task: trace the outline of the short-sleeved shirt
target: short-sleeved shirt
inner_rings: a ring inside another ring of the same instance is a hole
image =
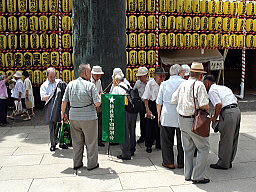
[[[54,92],[57,86],[57,84],[62,80],[58,79],[54,79],[56,80],[52,83],[50,83],[50,82],[48,79],[41,85],[40,90],[40,96],[42,101],[44,97],[47,96],[51,96]]]
[[[171,127],[179,127],[178,124],[178,114],[176,109],[177,105],[176,104],[172,104],[170,99],[172,96],[172,95],[177,89],[182,82],[185,81],[181,76],[175,75],[174,76],[170,76],[170,77],[168,80],[161,83],[156,103],[162,105],[161,116],[161,124],[162,126]]]
[[[141,82],[143,81],[137,80],[135,84],[133,89],[137,89],[139,93],[139,96],[142,97],[145,91],[146,83]]]
[[[147,99],[148,100],[155,101],[157,98],[160,86],[156,83],[155,79],[150,79],[152,80],[149,80],[145,88],[144,94],[143,94],[142,98],[143,100]]]
[[[128,89],[128,85],[126,83],[122,82],[121,82],[116,86],[114,87],[111,93],[112,94],[122,95],[126,95],[127,94],[125,89],[124,89],[121,87],[119,86],[122,86],[126,88],[127,89]]]
[[[20,98],[19,97],[19,93],[21,93],[21,98],[25,98],[25,86],[22,80],[23,79],[18,79],[16,82],[15,86],[12,93],[12,97],[16,99]]]
[[[210,88],[209,91],[209,98],[211,102],[214,106],[215,108],[216,104],[222,104],[222,108],[231,104],[237,104],[237,99],[233,93],[232,90],[225,86],[213,84]]]
[[[70,102],[71,109],[70,110],[69,115],[69,119],[72,120],[93,120],[97,119],[97,115],[96,110],[94,104],[100,102],[100,97],[98,93],[94,84],[79,77],[79,78],[73,81],[72,81],[68,84],[63,97],[63,101]]]
[[[7,88],[5,83],[4,80],[1,80],[0,83],[0,99],[7,99],[8,97]]]
[[[123,82],[127,85],[131,87],[131,86],[129,82],[125,77]],[[113,85],[115,84],[112,84],[110,90],[110,92],[111,94],[115,86]]]
[[[31,96],[33,96],[33,89],[32,84],[29,78],[26,78],[24,81],[25,86],[25,90],[29,92],[27,93]]]
[[[188,80],[183,82],[179,87],[173,94],[171,100],[172,104],[177,104],[177,111],[180,115],[187,116],[191,116],[195,114],[195,108],[193,96],[193,85],[195,81],[194,90],[195,98],[196,102],[196,106],[197,110],[198,108],[209,104],[208,94],[204,85],[202,82],[190,77]]]
[[[95,81],[93,77],[91,77],[91,82],[94,83],[97,90],[99,94],[102,93],[103,93],[103,91],[101,81],[100,79],[96,81]]]

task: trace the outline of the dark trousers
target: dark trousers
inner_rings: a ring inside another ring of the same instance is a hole
[[[51,146],[56,146],[57,142],[56,138],[55,133],[57,130],[56,128],[57,124],[58,123],[50,122],[49,125],[50,134],[50,138]]]
[[[140,114],[140,128],[141,138],[144,139],[145,139],[146,131],[146,123],[147,119],[145,117],[146,111],[145,106],[144,106],[142,111],[138,114]]]
[[[102,142],[102,112],[101,111],[97,113],[98,119],[98,142]]]
[[[151,148],[155,140],[156,142],[156,147],[159,148],[161,147],[160,136],[160,129],[158,125],[158,117],[156,105],[156,102],[154,101],[149,100],[148,103],[149,108],[152,113],[155,117],[156,118],[152,119],[147,118],[146,126],[146,130],[145,145],[148,149],[148,147]]]
[[[7,99],[0,99],[0,123],[3,124],[7,124],[7,106],[8,108],[7,103],[8,105]]]
[[[137,113],[132,113],[126,112],[126,119],[125,136],[125,143],[123,144],[121,144],[122,156],[122,157],[129,158],[131,157],[131,154],[135,152],[136,148],[136,136],[135,132],[136,124]]]
[[[174,156],[173,149],[175,132],[176,132],[177,144],[177,152],[178,150],[177,163],[179,165],[184,165],[184,154],[182,146],[181,136],[181,132],[179,128],[170,127],[162,126],[161,129],[161,139],[162,153],[163,163],[168,164],[166,165],[173,164],[174,164]]]

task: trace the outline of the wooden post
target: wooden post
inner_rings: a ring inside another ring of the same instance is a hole
[[[125,42],[126,36],[125,13],[125,0],[73,0],[73,23],[74,45],[74,62],[75,76],[77,77],[78,66],[82,63],[88,63],[92,66],[96,65],[100,65],[105,73],[102,80],[103,88],[112,80],[111,77],[113,68],[120,67],[125,74],[126,56],[126,47]]]

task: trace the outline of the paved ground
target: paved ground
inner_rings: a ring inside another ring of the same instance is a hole
[[[232,169],[223,171],[219,170],[207,169],[207,176],[212,182],[205,185],[195,185],[190,182],[184,182],[183,169],[177,169],[171,171],[161,167],[161,152],[155,150],[150,154],[146,154],[144,146],[137,146],[137,150],[134,158],[130,161],[123,162],[114,157],[120,153],[119,146],[114,146],[110,149],[113,156],[106,155],[107,148],[101,148],[99,157],[100,168],[90,172],[84,168],[80,170],[76,176],[72,168],[72,149],[64,150],[58,150],[54,153],[49,151],[48,127],[44,126],[18,126],[0,128],[0,191],[23,192],[51,192],[59,191],[63,192],[102,191],[136,191],[147,192],[151,191],[176,192],[192,191],[225,192],[247,192],[256,191],[256,130],[255,126],[256,122],[256,112],[243,112],[242,117],[242,124],[238,152]],[[211,147],[208,164],[216,162],[217,158],[218,138],[218,134],[212,133],[210,137]],[[85,156],[84,162],[87,162]]]

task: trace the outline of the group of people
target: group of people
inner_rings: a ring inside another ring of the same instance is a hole
[[[27,121],[31,120],[31,115],[35,115],[33,110],[34,106],[34,102],[33,89],[29,74],[27,71],[21,72],[18,71],[8,76],[2,75],[0,77],[0,109],[1,107],[0,114],[0,126],[6,126],[8,122],[7,121],[8,99],[11,99],[13,103],[14,107],[14,109],[12,113],[9,117],[9,118],[14,119],[15,115],[25,115],[26,117],[23,121]],[[11,94],[9,96],[7,86],[11,90]],[[24,76],[24,80],[23,82],[23,78]]]
[[[154,78],[148,79],[148,69],[145,67],[139,67],[137,75],[138,79],[133,88],[126,79],[124,74],[120,68],[114,68],[112,78],[113,82],[109,94],[128,95],[127,90],[133,89],[137,89],[140,97],[144,104],[139,112],[140,118],[140,127],[141,137],[136,141],[136,121],[138,113],[126,110],[125,142],[121,145],[121,154],[116,157],[123,160],[131,160],[131,157],[135,155],[136,147],[136,143],[141,143],[145,142],[146,152],[151,153],[153,144],[157,150],[162,150],[162,166],[169,169],[184,168],[185,180],[195,183],[207,183],[211,181],[205,177],[205,172],[210,145],[209,144],[209,137],[203,137],[192,132],[192,128],[196,112],[198,109],[210,111],[209,102],[214,106],[214,114],[211,120],[216,132],[220,131],[220,137],[218,157],[218,162],[209,166],[214,169],[227,169],[231,168],[237,149],[241,115],[236,98],[230,89],[226,86],[216,85],[213,75],[202,75],[206,73],[202,63],[193,62],[191,68],[187,65],[182,65],[175,64],[170,67],[169,79],[165,80],[168,73],[162,68],[156,68]],[[80,77],[75,80],[70,82],[62,92],[61,97],[62,102],[61,109],[61,118],[65,121],[70,121],[74,155],[73,160],[75,171],[83,166],[83,158],[84,146],[86,146],[87,154],[87,169],[92,170],[99,167],[98,158],[98,146],[105,146],[101,139],[101,101],[100,96],[103,92],[100,79],[104,73],[100,66],[95,66],[91,69],[90,64],[80,64],[78,72]],[[47,103],[51,98],[60,80],[55,79],[56,74],[54,68],[47,69],[47,80],[41,87],[41,99]],[[175,165],[175,159],[173,149],[175,132],[177,143],[177,165]],[[50,150],[54,151],[56,147],[56,141],[51,139],[51,146]],[[50,137],[53,138],[54,125],[50,125]],[[196,158],[194,152],[197,151]]]

